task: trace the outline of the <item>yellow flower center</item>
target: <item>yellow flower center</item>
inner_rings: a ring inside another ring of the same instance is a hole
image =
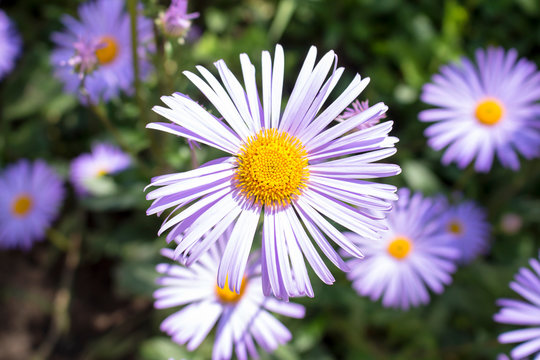
[[[21,194],[15,198],[15,200],[12,205],[12,213],[17,217],[23,217],[27,215],[29,213],[33,206],[33,201],[31,197],[29,195],[25,194]]]
[[[309,175],[307,153],[299,139],[285,132],[281,132],[275,129],[264,129],[254,136],[250,137],[242,147],[237,158],[238,167],[235,175],[236,185],[246,197],[261,205],[270,206],[278,205],[286,206],[297,196],[301,194],[301,189],[305,188]]]
[[[480,123],[485,125],[492,126],[496,124],[500,121],[502,117],[504,112],[504,108],[502,104],[498,100],[494,99],[487,99],[478,103],[476,108],[475,115],[477,119]]]
[[[216,283],[215,291],[216,289],[216,294],[221,302],[226,303],[235,303],[239,301],[243,295],[246,287],[247,281],[246,277],[243,278],[241,285],[240,293],[237,293],[229,289],[228,278],[227,275],[226,282],[224,288],[220,288]]]
[[[412,242],[407,238],[403,236],[398,236],[389,244],[387,250],[390,255],[399,260],[404,259],[409,254],[412,249]]]
[[[96,176],[99,177],[100,177],[104,176],[108,174],[108,171],[104,169],[99,169],[97,172]]]
[[[100,64],[105,65],[103,64],[108,64],[115,60],[118,54],[118,46],[117,42],[113,37],[109,36],[103,36],[100,42],[100,46],[95,53],[98,60]]]
[[[459,221],[453,220],[455,221],[451,221],[448,225],[448,231],[453,234],[456,235],[461,235],[463,232],[463,228]]]

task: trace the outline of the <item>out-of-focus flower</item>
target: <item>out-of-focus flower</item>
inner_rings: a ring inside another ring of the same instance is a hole
[[[102,176],[114,174],[126,169],[131,165],[131,160],[129,156],[117,147],[109,144],[97,144],[92,147],[91,153],[84,153],[80,155],[71,162],[70,173],[70,179],[79,195],[85,195],[91,193],[91,183]]]
[[[341,122],[341,121],[349,119],[359,114],[364,111],[366,111],[369,107],[369,101],[367,100],[360,102],[358,99],[351,104],[351,107],[348,108],[336,119]],[[374,117],[368,121],[364,122],[355,128],[358,130],[366,129],[375,125],[379,123],[381,119],[385,119],[387,114],[383,113],[378,116]]]
[[[522,343],[513,349],[510,354],[513,360],[523,359],[536,354],[535,360],[540,357],[540,262],[534,258],[529,261],[532,270],[524,267],[519,270],[514,279],[510,284],[510,288],[526,300],[502,299],[498,300],[497,304],[502,307],[498,313],[494,315],[494,320],[499,323],[524,326],[524,328],[507,332],[500,335],[498,339],[500,343]]]
[[[438,294],[443,292],[444,286],[452,281],[451,275],[456,269],[455,261],[459,258],[460,252],[452,243],[451,237],[444,229],[445,224],[441,220],[441,209],[444,209],[439,199],[424,198],[420,193],[410,194],[409,189],[400,189],[398,193],[399,198],[387,218],[388,231],[384,232],[382,241],[370,241],[356,234],[348,233],[347,237],[359,246],[365,253],[365,259],[353,259],[348,262],[351,271],[346,275],[353,283],[353,287],[361,296],[368,296],[374,301],[382,297],[383,306],[403,309],[428,303],[430,299],[428,288]]]
[[[163,28],[163,32],[169,36],[176,37],[185,37],[191,26],[191,20],[195,19],[199,17],[199,13],[187,13],[188,0],[172,0],[171,4],[165,13],[161,14],[158,20],[158,24]]]
[[[226,152],[227,156],[207,163],[195,170],[156,177],[149,185],[160,187],[147,194],[147,200],[154,200],[146,214],[158,214],[172,207],[173,212],[160,228],[159,235],[170,229],[167,240],[179,239],[175,256],[186,256],[188,266],[199,258],[230,224],[235,224],[219,267],[218,284],[223,288],[228,277],[230,289],[239,293],[253,239],[262,213],[262,280],[264,293],[284,299],[294,296],[314,295],[304,259],[304,255],[317,275],[327,284],[333,284],[334,278],[315,248],[314,242],[334,264],[343,270],[349,269],[330,244],[328,238],[355,257],[363,257],[359,249],[326,219],[332,220],[374,242],[380,238],[379,230],[384,229],[383,216],[372,216],[371,210],[388,211],[396,197],[394,186],[369,182],[364,180],[395,175],[401,171],[397,165],[374,162],[394,155],[396,138],[388,136],[393,122],[382,123],[365,130],[350,132],[354,128],[384,113],[388,108],[381,102],[358,115],[333,127],[327,127],[364,89],[370,80],[356,75],[349,86],[322,112],[325,101],[345,69],[335,67],[336,56],[333,51],[328,52],[315,67],[316,49],[311,47],[285,109],[281,114],[284,71],[283,49],[277,45],[273,66],[269,52],[262,53],[262,94],[258,94],[254,67],[245,53],[240,56],[246,90],[221,59],[216,63],[223,85],[204,67],[197,67],[205,80],[190,72],[183,72],[206,96],[223,117],[220,121],[189,98],[178,93],[161,98],[169,107],[154,107],[155,111],[174,123],[149,123],[148,128],[158,129],[206,144]],[[209,231],[210,235],[201,242],[200,236]]]
[[[501,48],[490,48],[485,51],[480,49],[476,53],[476,66],[468,58],[462,58],[461,64],[443,66],[438,74],[434,76],[431,83],[425,85],[421,97],[423,101],[439,108],[422,111],[419,115],[421,121],[436,123],[427,128],[425,132],[430,146],[436,150],[440,150],[448,146],[442,158],[444,165],[455,161],[460,168],[464,168],[476,158],[474,168],[480,172],[488,172],[491,168],[495,153],[503,166],[516,170],[520,168],[517,152],[529,159],[540,155],[540,111],[538,104],[540,97],[540,75],[535,64],[523,58],[519,60],[516,50],[505,51]]]
[[[485,210],[480,207],[473,201],[464,201],[462,203],[448,207],[444,212],[443,217],[443,221],[445,229],[452,237],[455,245],[460,251],[459,263],[469,263],[479,255],[484,254],[489,248],[489,240],[491,227],[486,218],[487,216]]]
[[[34,242],[42,240],[48,227],[57,216],[64,197],[64,190],[62,181],[54,170],[49,167],[44,161],[40,160],[33,162],[26,160],[21,160],[16,163],[7,167],[0,176],[0,248],[19,248],[25,250],[30,249]]]
[[[15,60],[20,53],[22,44],[21,39],[13,23],[9,18],[4,11],[0,10],[0,80],[6,76],[7,74],[11,72],[15,64]]]
[[[220,288],[216,282],[219,264],[225,248],[225,237],[230,235],[230,228],[201,258],[199,262],[188,267],[180,265],[161,264],[156,268],[163,276],[158,279],[158,284],[163,286],[154,293],[156,309],[184,306],[181,310],[167,317],[161,325],[161,329],[173,338],[171,339],[180,344],[186,344],[189,351],[196,349],[217,323],[212,359],[220,360],[231,359],[234,351],[238,359],[258,358],[255,342],[267,352],[271,353],[280,345],[285,343],[291,339],[291,334],[285,326],[269,313],[269,311],[293,318],[303,318],[305,310],[303,306],[297,304],[283,302],[271,297],[264,297],[261,287],[260,262],[253,258],[242,276],[242,284],[238,293],[233,292],[226,287]],[[169,258],[174,259],[174,250],[165,249],[161,252]]]
[[[63,23],[66,28],[64,32],[53,33],[52,40],[57,46],[51,55],[52,62],[55,67],[55,75],[63,82],[66,91],[80,95],[81,101],[86,102],[86,95],[80,91],[82,86],[94,104],[102,100],[106,101],[113,97],[118,96],[119,92],[132,93],[134,78],[132,59],[130,23],[129,14],[124,11],[124,0],[96,0],[82,4],[79,8],[80,21],[66,14],[62,19]],[[148,51],[153,51],[153,40],[152,21],[140,15],[137,20],[138,32],[138,52],[141,77],[145,77],[151,71],[151,66],[147,58]]]
[[[500,223],[502,231],[508,235],[513,235],[518,233],[521,229],[523,225],[523,221],[522,217],[517,214],[513,213],[508,213],[503,215],[503,216]]]

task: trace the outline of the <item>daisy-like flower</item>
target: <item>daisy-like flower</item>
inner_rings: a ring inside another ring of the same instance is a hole
[[[488,172],[491,168],[495,153],[503,166],[516,170],[520,167],[517,152],[529,159],[540,155],[540,112],[538,104],[540,97],[540,75],[535,64],[525,59],[519,59],[516,50],[505,51],[501,48],[490,48],[485,50],[476,50],[476,65],[466,58],[462,58],[461,63],[443,66],[438,74],[432,77],[432,82],[424,86],[421,98],[424,102],[439,108],[422,111],[419,115],[421,121],[436,123],[427,128],[425,132],[430,146],[436,150],[440,150],[448,146],[442,158],[444,165],[455,161],[460,168],[464,168],[476,158],[474,166],[478,172]]]
[[[345,271],[347,267],[330,243],[328,238],[353,256],[362,257],[360,250],[327,220],[332,220],[368,239],[380,238],[379,231],[386,228],[380,216],[374,216],[370,210],[388,211],[396,198],[395,187],[363,180],[396,175],[401,171],[397,165],[374,162],[394,154],[396,138],[387,136],[393,122],[385,122],[364,130],[349,132],[355,127],[385,112],[387,108],[382,102],[357,115],[332,127],[327,127],[367,86],[369,79],[363,79],[357,74],[347,88],[324,110],[320,110],[343,73],[343,68],[336,68],[334,52],[330,51],[316,64],[316,48],[310,49],[285,109],[281,112],[284,59],[282,47],[277,45],[273,65],[268,51],[262,54],[262,95],[257,92],[255,69],[245,53],[240,56],[244,79],[245,90],[221,59],[216,63],[223,85],[205,68],[197,66],[204,80],[190,72],[183,72],[201,91],[221,114],[223,120],[214,117],[189,97],[178,93],[161,98],[170,108],[156,106],[153,110],[174,123],[151,123],[147,127],[172,133],[224,151],[227,156],[207,163],[193,171],[156,177],[149,186],[160,186],[148,194],[147,199],[154,200],[147,213],[158,214],[171,207],[174,211],[161,227],[159,235],[170,229],[167,240],[178,240],[175,256],[186,256],[188,266],[198,259],[231,224],[235,224],[221,261],[218,276],[218,285],[224,287],[228,276],[230,289],[239,293],[254,236],[262,216],[262,283],[264,293],[284,299],[294,296],[314,295],[304,260],[305,256],[317,275],[328,285],[335,280],[315,248],[314,242],[336,266]],[[210,235],[200,242],[200,236],[209,231]]]
[[[102,143],[93,146],[91,153],[84,153],[80,155],[71,162],[70,171],[70,179],[76,190],[80,195],[88,194],[91,190],[89,184],[99,178],[106,175],[111,175],[123,171],[131,165],[131,160],[129,156],[120,149],[113,145]]]
[[[131,44],[130,19],[129,14],[124,11],[124,0],[96,0],[82,4],[78,9],[80,20],[66,15],[61,19],[66,28],[65,32],[53,34],[52,39],[57,47],[52,54],[52,62],[55,67],[55,75],[63,82],[66,91],[80,95],[81,101],[86,102],[86,95],[80,91],[82,86],[90,98],[91,102],[96,103],[100,100],[106,101],[118,95],[120,91],[131,94],[134,80]],[[152,21],[139,15],[137,20],[138,32],[138,52],[141,77],[145,77],[149,72],[151,67],[147,57],[148,51],[153,51],[153,40]]]
[[[19,54],[22,46],[20,37],[13,23],[9,18],[4,11],[0,10],[0,80],[12,70],[15,64],[15,60]]]
[[[374,302],[382,297],[383,306],[406,309],[428,303],[430,299],[428,288],[439,295],[452,279],[451,275],[456,269],[455,261],[459,258],[460,252],[452,243],[452,239],[445,229],[445,225],[440,219],[444,204],[441,199],[424,198],[420,193],[411,194],[408,189],[399,189],[399,198],[387,218],[388,231],[384,232],[382,241],[370,241],[355,234],[346,234],[350,240],[357,244],[365,253],[365,259],[351,259],[348,264],[352,270],[346,275],[353,283],[353,287],[361,296],[369,296]]]
[[[497,304],[502,307],[498,313],[494,315],[494,320],[499,323],[524,326],[525,328],[511,331],[501,334],[498,339],[500,343],[523,343],[513,349],[510,354],[513,360],[524,359],[532,355],[535,360],[540,360],[540,262],[534,258],[529,261],[532,270],[525,267],[520,269],[518,273],[510,284],[510,288],[525,299],[524,300],[504,299],[498,300]]]
[[[199,13],[187,13],[188,0],[172,0],[170,5],[166,12],[160,15],[158,22],[162,28],[164,33],[173,37],[185,37],[190,28],[192,20],[199,17]]]
[[[21,160],[16,163],[7,167],[0,176],[0,248],[19,248],[25,250],[30,249],[34,242],[42,240],[45,236],[45,232],[57,216],[64,197],[64,190],[62,181],[53,169],[52,169],[42,160],[31,162],[27,160]]]
[[[350,107],[345,110],[337,119],[338,121],[342,121],[350,118],[355,116],[369,108],[369,101],[367,100],[361,102],[357,100],[352,103]],[[371,119],[359,125],[356,129],[360,130],[368,128],[378,124],[381,120],[386,118],[386,114],[383,113],[378,116]]]
[[[224,236],[230,236],[230,230],[227,230],[225,235],[202,256],[199,262],[188,268],[182,265],[160,264],[156,268],[163,276],[158,279],[158,284],[163,286],[154,293],[155,307],[159,309],[180,306],[184,307],[164,320],[160,328],[181,345],[187,344],[188,351],[196,349],[217,323],[212,359],[220,360],[231,359],[234,351],[238,359],[259,358],[255,344],[259,344],[266,352],[273,352],[278,346],[291,340],[291,334],[285,326],[269,313],[269,311],[293,318],[302,318],[305,312],[304,307],[293,303],[287,303],[263,295],[261,287],[260,261],[252,257],[250,263],[242,277],[242,283],[239,293],[233,292],[226,287],[222,288],[217,285],[216,279],[221,256],[225,250]],[[161,252],[169,258],[174,259],[174,250],[165,249]]]
[[[460,255],[459,262],[463,264],[469,263],[479,255],[483,254],[489,249],[490,225],[487,221],[487,216],[485,210],[480,207],[473,201],[464,201],[462,203],[448,207],[444,212],[443,221],[446,231],[451,234],[454,244],[460,251]]]

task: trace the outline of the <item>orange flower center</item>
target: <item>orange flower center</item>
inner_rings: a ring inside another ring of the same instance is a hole
[[[220,288],[217,284],[215,288],[216,294],[222,303],[237,303],[241,298],[245,292],[247,281],[246,277],[243,278],[241,285],[240,293],[237,293],[229,289],[228,277],[227,276],[226,281],[224,288]]]
[[[387,250],[390,255],[399,260],[401,260],[408,256],[408,255],[412,249],[412,242],[407,238],[403,236],[397,236],[388,246]]]
[[[504,112],[504,108],[502,104],[498,100],[494,99],[487,99],[478,103],[476,108],[475,115],[478,121],[483,125],[492,126],[496,124],[500,121],[502,117]]]
[[[103,36],[100,42],[100,46],[95,53],[99,63],[103,65],[108,64],[115,60],[118,54],[118,43],[113,37],[109,36]]]
[[[29,213],[33,206],[33,201],[31,197],[29,195],[25,194],[21,194],[15,198],[15,200],[12,205],[12,213],[17,217],[23,217],[27,215]]]
[[[456,235],[461,235],[463,232],[463,228],[460,222],[459,222],[455,220],[453,221],[451,221],[448,225],[448,231],[453,234]]]

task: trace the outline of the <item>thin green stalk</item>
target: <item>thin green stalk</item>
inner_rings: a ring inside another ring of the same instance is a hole
[[[145,108],[141,92],[140,72],[138,54],[138,44],[137,21],[137,0],[128,0],[128,9],[130,16],[131,45],[132,55],[132,62],[134,78],[135,94],[136,101],[139,109],[139,121],[144,129],[145,125],[144,118]]]

